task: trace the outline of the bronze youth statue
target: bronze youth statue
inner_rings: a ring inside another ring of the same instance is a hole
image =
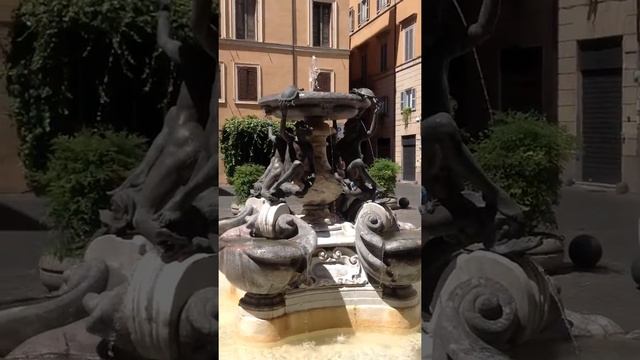
[[[169,261],[189,254],[195,249],[191,239],[208,236],[207,220],[198,218],[194,213],[184,216],[191,209],[192,201],[188,204],[189,209],[181,208],[172,213],[174,204],[179,203],[175,195],[187,193],[189,184],[202,171],[211,151],[211,136],[206,136],[202,127],[206,122],[208,131],[213,115],[211,105],[217,69],[217,61],[200,45],[181,42],[170,37],[170,9],[168,0],[162,0],[158,14],[157,37],[158,45],[171,60],[178,65],[183,82],[181,86],[176,104],[168,112],[165,118],[162,131],[155,139],[142,162],[119,188],[113,191],[112,206],[111,212],[104,212],[102,218],[110,227],[110,232],[119,233],[125,231],[132,226],[136,232],[141,234],[164,250],[164,260]],[[210,5],[206,12],[193,15],[197,17],[203,17],[210,21]]]

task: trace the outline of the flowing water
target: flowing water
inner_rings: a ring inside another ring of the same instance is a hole
[[[553,299],[558,307],[560,311],[561,317],[563,321],[567,331],[571,339],[572,344],[576,359],[581,360],[580,349],[576,340],[576,339],[572,333],[571,328],[572,328],[566,315],[565,309],[560,300],[555,290],[555,287],[551,280],[547,275],[543,275],[549,287],[549,291]]]

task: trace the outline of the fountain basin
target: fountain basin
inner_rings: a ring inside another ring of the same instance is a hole
[[[307,337],[330,331],[359,332],[402,335],[418,334],[421,322],[421,312],[419,299],[415,298],[403,304],[399,302],[391,304],[384,300],[380,290],[369,285],[363,286],[342,286],[307,288],[291,290],[284,295],[285,305],[282,315],[271,319],[259,319],[252,311],[248,311],[236,305],[246,293],[233,285],[222,272],[219,277],[220,314],[226,316],[220,318],[220,328],[227,328],[237,341],[248,344],[256,343],[273,346],[292,341],[301,336]]]
[[[261,207],[250,222],[228,230],[220,238],[221,249],[220,254],[220,270],[227,275],[227,279],[246,294],[239,303],[245,310],[250,311],[259,318],[273,318],[281,315],[284,304],[283,294],[286,288],[296,282],[309,265],[312,253],[316,249],[317,239],[316,234],[310,226],[295,216],[288,214],[288,209],[275,212],[271,210],[287,208],[283,203],[273,207],[261,202]],[[266,233],[276,238],[255,237],[256,235]]]
[[[309,117],[320,117],[326,119],[344,119],[354,117],[361,111],[367,108],[371,105],[370,101],[358,95],[341,93],[326,92],[300,91],[298,99],[294,100],[293,106],[290,106],[287,111],[287,120],[303,120]],[[280,105],[281,94],[275,94],[266,96],[260,99],[258,103],[265,111],[266,115],[272,115],[281,118],[282,116]]]

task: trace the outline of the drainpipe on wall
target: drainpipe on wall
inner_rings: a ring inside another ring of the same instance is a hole
[[[293,71],[293,83],[298,89],[297,76],[297,59],[296,52],[297,30],[297,23],[296,18],[297,20],[296,0],[292,0],[292,49]]]

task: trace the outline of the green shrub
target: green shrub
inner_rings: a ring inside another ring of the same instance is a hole
[[[140,162],[146,149],[144,139],[123,132],[103,131],[87,131],[81,132],[74,136],[60,136],[52,141],[52,152],[47,172],[39,176],[38,182],[44,187],[49,203],[49,216],[55,228],[63,237],[52,246],[53,254],[59,257],[80,256],[91,237],[101,227],[98,211],[110,207],[110,197],[105,193],[115,188],[124,181],[129,171]]]
[[[31,181],[35,172],[45,170],[52,139],[60,135],[71,135],[83,128],[108,125],[116,129],[142,134],[151,139],[161,130],[165,106],[176,93],[178,86],[174,66],[156,44],[156,12],[159,2],[147,0],[22,0],[13,15],[10,50],[6,61],[7,89],[12,101],[12,115],[16,123],[21,142],[21,156]],[[189,27],[190,0],[172,1],[173,37],[188,42],[192,33]]]
[[[400,166],[394,162],[388,159],[380,158],[382,159],[376,159],[369,169],[369,173],[378,186],[384,196],[390,196],[394,195],[397,176],[400,170]]]
[[[227,179],[233,184],[234,174],[238,166],[251,163],[261,165],[266,167],[269,163],[271,158],[273,145],[268,136],[268,129],[271,127],[275,136],[279,133],[279,120],[274,120],[267,118],[259,118],[256,116],[251,115],[246,117],[234,117],[227,119],[223,127],[220,143],[220,147],[223,157]]]
[[[236,168],[234,175],[231,181],[233,185],[237,201],[241,203],[250,197],[250,192],[253,188],[253,186],[263,174],[266,170],[264,166],[253,164],[244,164]]]
[[[540,227],[556,227],[556,222],[553,205],[557,204],[562,183],[560,177],[563,164],[569,157],[574,147],[574,138],[563,129],[546,121],[543,116],[533,113],[506,112],[496,114],[493,124],[480,140],[471,146],[480,165],[490,177],[519,203],[529,209],[525,213],[526,224],[530,230]]]

